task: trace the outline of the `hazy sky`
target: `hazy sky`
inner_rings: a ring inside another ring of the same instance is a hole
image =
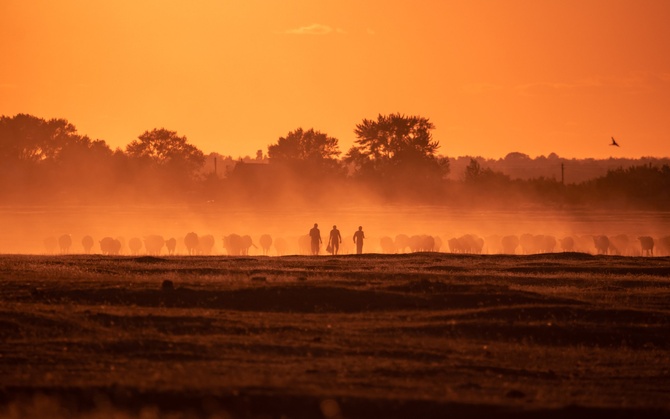
[[[355,125],[365,118],[396,112],[427,117],[437,126],[433,136],[441,143],[440,153],[449,156],[474,155],[497,158],[515,150],[534,156],[555,152],[563,157],[670,157],[670,0],[477,0],[453,1],[337,0],[211,0],[207,1],[77,0],[0,0],[0,115],[27,113],[43,118],[64,117],[90,138],[105,140],[111,147],[124,147],[144,131],[162,127],[176,131],[204,151],[235,155],[253,155],[297,127],[314,128],[339,139],[343,153],[353,144]],[[612,135],[621,143],[620,149],[608,145]]]

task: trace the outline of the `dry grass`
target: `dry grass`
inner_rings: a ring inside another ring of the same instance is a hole
[[[189,257],[0,256],[0,413],[6,417],[108,417],[358,417],[531,416],[613,417],[666,416],[670,413],[670,258],[599,257],[577,254],[522,256],[464,256],[432,254],[265,258]],[[175,290],[160,289],[163,280],[173,280]]]

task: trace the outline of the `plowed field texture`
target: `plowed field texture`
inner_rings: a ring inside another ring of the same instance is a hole
[[[525,255],[470,255],[420,253],[389,255],[250,257],[169,257],[0,255],[0,417],[101,418],[408,418],[475,417],[512,418],[536,417],[605,418],[670,417],[670,257],[603,256],[575,253]]]

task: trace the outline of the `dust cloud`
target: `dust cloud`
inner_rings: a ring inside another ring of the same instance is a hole
[[[304,237],[316,222],[324,238],[335,224],[344,237],[340,253],[352,253],[353,234],[361,225],[365,234],[364,253],[383,252],[438,251],[464,253],[538,253],[566,251],[631,255],[641,254],[653,239],[657,255],[670,253],[670,165],[666,159],[608,162],[635,165],[608,170],[606,175],[575,183],[564,182],[563,167],[570,172],[604,165],[600,160],[567,161],[555,155],[534,159],[518,152],[496,162],[473,158],[469,162],[438,155],[439,142],[433,140],[430,132],[434,127],[427,118],[391,114],[356,125],[357,145],[341,156],[336,139],[314,130],[295,130],[268,147],[267,159],[259,149],[256,158],[234,159],[214,153],[207,156],[174,131],[155,129],[142,134],[124,149],[113,150],[103,141],[78,134],[75,127],[64,119],[48,120],[23,114],[0,119],[0,202],[0,252],[47,254],[91,252],[113,254],[164,254],[173,242],[175,254],[266,254],[259,249],[261,236],[274,238],[267,255],[305,254]],[[537,168],[562,170],[560,180]]]
[[[120,240],[122,255],[147,253],[145,241],[149,236],[156,235],[176,241],[175,254],[189,254],[183,238],[192,231],[200,237],[212,235],[214,243],[204,254],[221,255],[232,254],[225,246],[224,237],[232,235],[250,236],[252,244],[247,251],[249,255],[264,255],[260,242],[261,235],[269,235],[273,240],[268,256],[309,253],[301,245],[301,237],[306,236],[314,223],[318,223],[324,243],[321,250],[324,255],[329,231],[335,224],[342,234],[341,254],[355,253],[353,235],[360,225],[365,233],[363,253],[397,253],[415,250],[466,253],[536,253],[570,251],[598,253],[593,240],[594,236],[608,235],[612,244],[607,254],[641,255],[639,236],[651,236],[656,242],[656,255],[669,254],[665,244],[670,233],[670,213],[645,211],[611,211],[580,209],[525,208],[512,210],[469,208],[434,205],[384,204],[374,201],[366,191],[358,190],[354,195],[351,188],[333,189],[331,196],[340,197],[324,204],[314,205],[296,191],[286,191],[284,203],[270,205],[249,203],[243,205],[229,205],[215,201],[186,204],[61,205],[47,206],[10,206],[0,208],[0,227],[3,238],[0,242],[0,253],[12,254],[102,253],[101,240],[106,237]],[[501,241],[506,235],[520,238],[525,235],[546,237],[550,244],[545,248],[523,248],[521,243],[512,251],[504,249]],[[430,236],[434,240],[430,248],[405,246],[397,242],[404,234],[408,239],[414,236]],[[480,246],[461,248],[454,239],[462,239],[467,236],[478,241]],[[63,236],[71,237],[71,245],[64,250],[57,241]],[[140,239],[142,246],[134,251],[128,246],[132,239]],[[93,246],[89,251],[83,241],[85,237],[93,238]],[[566,249],[562,244],[566,237],[572,238],[573,246]],[[167,247],[161,247],[160,255],[168,255]]]

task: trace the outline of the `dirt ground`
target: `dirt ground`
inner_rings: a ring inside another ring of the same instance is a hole
[[[572,417],[670,417],[670,258],[590,256],[576,253],[521,256],[422,254],[301,257],[132,257],[0,255],[0,417],[117,418],[281,418]]]

